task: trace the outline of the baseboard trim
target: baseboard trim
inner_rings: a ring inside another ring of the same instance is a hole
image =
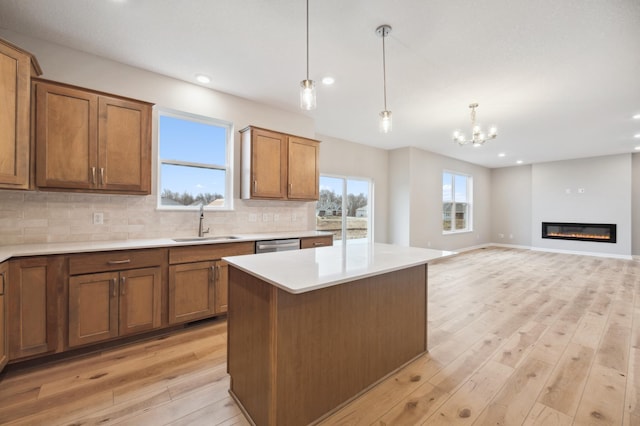
[[[569,254],[589,256],[611,258],[627,260],[633,260],[633,257],[630,255],[626,255],[607,253],[593,252],[589,252],[569,250],[555,249],[536,247],[531,247],[532,252],[533,251],[549,252],[556,253]]]

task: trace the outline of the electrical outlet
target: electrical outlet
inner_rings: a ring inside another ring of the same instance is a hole
[[[502,238],[500,239],[504,238],[504,234],[503,233],[500,233],[498,234],[499,238]]]
[[[97,213],[93,213],[93,224],[96,225],[102,225],[104,222],[104,217],[103,213],[99,212],[100,213],[96,212]]]
[[[257,220],[257,215],[253,213],[250,213],[248,219],[249,222],[256,222]]]
[[[513,239],[513,234],[509,234],[509,239]]]
[[[263,213],[262,220],[263,222],[267,222],[271,219],[270,218],[268,213]]]

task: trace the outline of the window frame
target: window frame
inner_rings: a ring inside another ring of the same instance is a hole
[[[442,217],[442,235],[448,235],[473,232],[473,176],[469,174],[443,169],[441,176],[441,205],[440,209]],[[456,229],[456,222],[455,218],[456,208],[456,204],[463,204],[455,201],[455,179],[457,176],[466,178],[467,218],[467,226],[463,229]],[[453,218],[451,222],[452,226],[452,230],[444,230],[444,211],[443,207],[445,202],[444,197],[444,174],[450,174],[452,178],[451,183],[451,198]]]
[[[335,174],[321,173],[320,178],[324,177],[338,179],[342,179],[342,213],[341,211],[342,224],[341,233],[342,237],[339,241],[334,239],[334,244],[340,244],[350,240],[346,238],[347,234],[347,221],[343,218],[347,217],[347,194],[348,181],[350,180],[367,181],[369,190],[367,196],[368,204],[367,202],[368,211],[367,209],[368,219],[369,219],[366,239],[351,239],[354,240],[365,240],[368,242],[374,242],[374,211],[373,207],[374,203],[374,183],[373,179],[366,177],[359,177]],[[316,214],[316,221],[317,219],[317,212]]]
[[[235,132],[233,123],[220,119],[162,107],[158,107],[156,120],[157,126],[157,149],[156,186],[157,190],[156,199],[156,209],[164,211],[190,211],[199,210],[200,206],[162,205],[162,166],[166,164],[177,166],[194,167],[212,170],[221,170],[225,172],[225,185],[224,204],[221,206],[203,206],[206,211],[233,211],[233,180],[234,136]],[[161,156],[161,130],[160,121],[162,116],[193,122],[220,127],[225,129],[225,142],[226,164],[223,165],[219,164],[199,163],[172,159],[163,159]]]

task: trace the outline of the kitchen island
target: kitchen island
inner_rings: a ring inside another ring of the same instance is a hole
[[[389,375],[427,350],[427,262],[447,256],[452,252],[379,244],[349,243],[344,245],[314,249],[224,258],[229,264],[228,369],[231,379],[230,392],[250,420],[257,425],[304,425],[315,422]]]

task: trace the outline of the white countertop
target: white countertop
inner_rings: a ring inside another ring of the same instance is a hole
[[[174,247],[191,245],[216,244],[277,239],[314,237],[332,235],[328,232],[316,231],[292,231],[288,232],[282,232],[247,234],[234,234],[235,239],[216,240],[208,239],[215,236],[207,236],[202,239],[191,241],[175,241],[171,238],[145,239],[118,240],[87,242],[51,243],[8,245],[0,246],[0,262],[16,257],[77,253],[151,248],[166,247]]]
[[[345,246],[339,245],[301,250],[228,257],[222,258],[235,267],[290,293],[298,294],[389,272],[427,263],[433,260],[457,254],[453,252],[421,248],[407,247],[377,243],[348,242]]]

